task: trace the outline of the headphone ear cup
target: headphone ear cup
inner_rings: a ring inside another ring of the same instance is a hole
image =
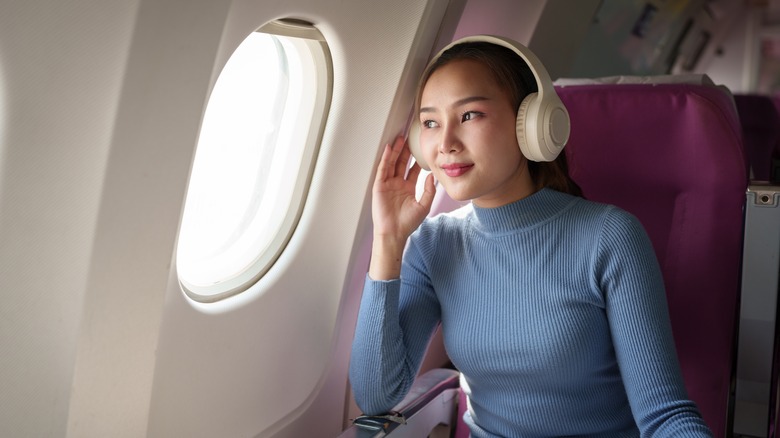
[[[529,160],[539,162],[549,162],[555,160],[568,140],[570,133],[570,122],[568,113],[565,107],[556,96],[542,100],[537,93],[530,93],[521,103],[518,111],[516,123],[516,132],[518,143],[523,154]]]
[[[519,146],[524,156],[531,161],[546,161],[542,152],[536,133],[536,121],[538,117],[538,93],[529,93],[523,100],[519,106],[516,121],[516,134]]]
[[[421,126],[419,120],[413,120],[410,126],[407,138],[408,145],[412,155],[421,168],[427,171],[430,171],[430,167],[423,158],[421,148],[419,141],[421,130]]]

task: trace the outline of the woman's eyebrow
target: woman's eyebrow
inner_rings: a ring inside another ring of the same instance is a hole
[[[471,96],[460,99],[453,104],[452,107],[457,107],[465,105],[473,102],[480,101],[491,100],[487,97],[481,96]],[[432,107],[420,107],[420,113],[426,113],[435,112],[435,109]]]

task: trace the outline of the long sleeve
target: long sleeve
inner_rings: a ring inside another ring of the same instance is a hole
[[[620,437],[712,437],[693,402],[687,397],[675,351],[661,273],[650,241],[636,217],[615,207],[595,203],[543,188],[532,196],[498,208],[484,209],[471,205],[456,212],[427,220],[413,235],[403,261],[401,279],[385,282],[366,281],[353,349],[350,375],[358,404],[368,414],[389,411],[409,390],[435,325],[441,321],[444,344],[450,359],[462,374],[462,387],[470,402],[464,418],[474,438],[577,436]]]
[[[433,290],[427,285],[425,272],[407,260],[419,261],[411,244],[405,255],[401,276],[403,280],[375,281],[366,277],[350,362],[350,379],[357,403],[363,412],[370,415],[385,413],[402,400],[409,390],[416,376],[432,334],[439,320],[439,305]]]
[[[615,209],[606,218],[597,252],[594,281],[604,296],[608,321],[618,362],[634,417],[643,436],[665,437],[680,436],[710,437],[711,433],[701,418],[696,407],[687,397],[676,355],[662,277],[649,239],[638,221],[632,216]]]

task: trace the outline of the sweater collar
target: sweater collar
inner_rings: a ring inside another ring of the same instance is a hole
[[[481,208],[472,203],[475,216],[475,225],[477,229],[490,234],[513,232],[536,225],[553,217],[572,201],[572,196],[550,189],[544,188],[531,195],[506,205],[494,208]]]

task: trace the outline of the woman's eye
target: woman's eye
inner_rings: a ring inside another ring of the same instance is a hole
[[[422,126],[425,128],[435,128],[437,125],[435,121],[430,120],[426,120],[422,122]]]
[[[463,112],[461,122],[472,120],[477,117],[481,115],[482,113],[475,111],[468,111],[464,113]]]

